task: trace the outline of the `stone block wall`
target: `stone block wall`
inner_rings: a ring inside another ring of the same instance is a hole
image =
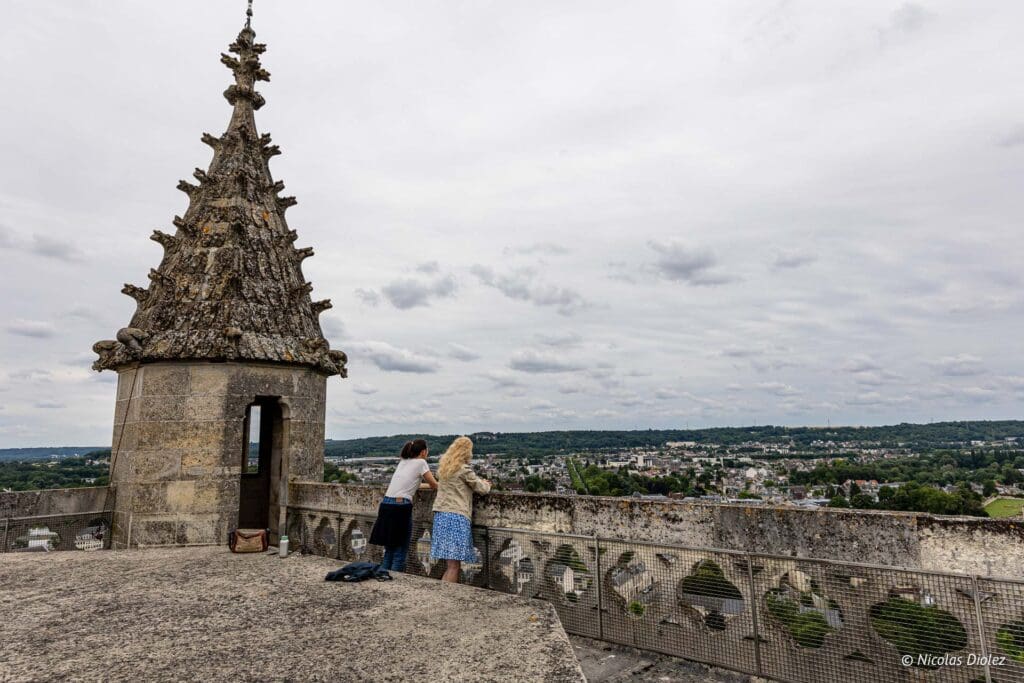
[[[112,491],[106,487],[82,487],[82,488],[37,490],[27,491],[0,492],[0,519],[60,515],[67,515],[108,510],[113,506],[114,498]]]
[[[245,445],[244,420],[247,407],[259,396],[280,396],[284,412],[284,459],[273,474],[275,484],[283,470],[290,479],[323,481],[323,463],[325,376],[306,367],[248,363],[164,362],[123,369],[119,374],[112,444],[112,484],[117,490],[114,520],[114,546],[224,543],[229,530],[238,525],[239,487]],[[279,487],[272,487],[272,503]]]
[[[701,503],[618,498],[516,493],[494,493],[476,499],[474,523],[482,526],[585,535],[695,547],[745,551],[798,558],[814,558],[1000,577],[1024,578],[1024,525],[1018,521],[908,513]],[[351,514],[374,514],[385,487],[296,482],[290,485],[289,506]],[[429,518],[433,494],[421,491],[416,502],[416,518]]]

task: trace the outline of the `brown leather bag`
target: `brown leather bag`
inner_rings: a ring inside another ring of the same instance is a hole
[[[268,534],[266,529],[237,529],[229,533],[229,547],[232,552],[240,553],[265,552],[268,548]]]

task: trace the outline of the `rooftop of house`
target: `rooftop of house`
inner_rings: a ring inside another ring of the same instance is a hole
[[[128,551],[0,554],[0,584],[5,587],[0,603],[11,618],[0,620],[0,641],[5,642],[0,679],[27,677],[101,679],[113,671],[122,679],[273,680],[513,680],[580,681],[584,678],[569,641],[551,605],[503,594],[396,573],[395,581],[346,584],[324,581],[325,574],[341,564],[336,560],[312,556],[235,555],[220,546]]]

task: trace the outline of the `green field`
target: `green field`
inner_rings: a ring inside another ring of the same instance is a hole
[[[989,516],[995,518],[1003,518],[1020,516],[1022,508],[1024,508],[1024,499],[1018,498],[998,498],[986,505],[984,509]]]

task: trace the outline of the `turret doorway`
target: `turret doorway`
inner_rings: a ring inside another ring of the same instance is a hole
[[[272,503],[276,503],[276,494],[282,471],[282,456],[284,441],[283,416],[279,396],[257,397],[247,408],[243,424],[243,450],[241,458],[240,490],[238,528],[262,529],[270,528],[276,533],[277,521],[271,514]]]

